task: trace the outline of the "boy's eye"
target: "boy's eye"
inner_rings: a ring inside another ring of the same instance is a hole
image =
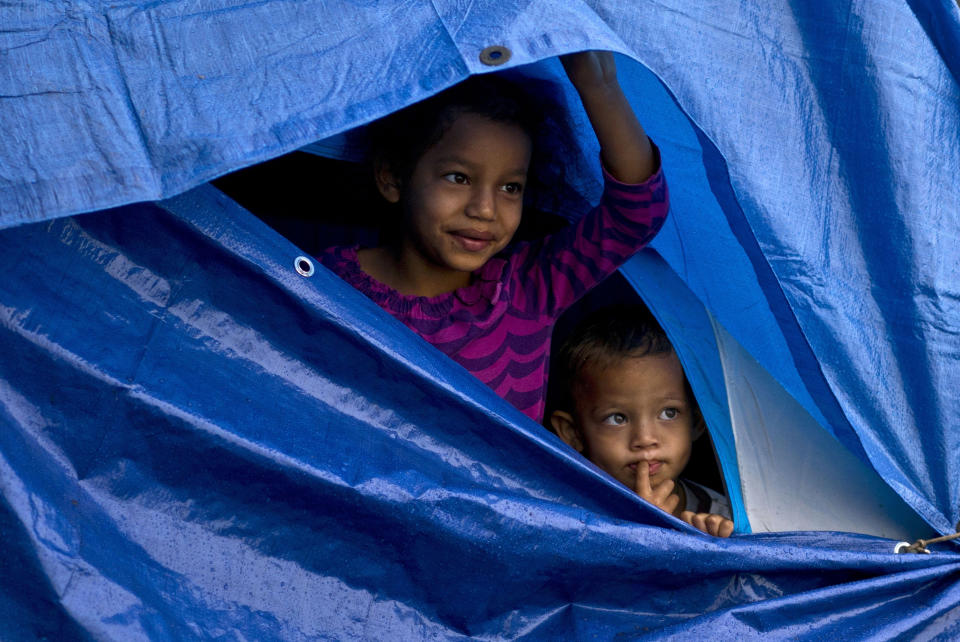
[[[626,423],[627,419],[625,415],[621,413],[614,413],[609,415],[602,420],[604,424],[620,426]]]
[[[523,190],[523,184],[516,182],[511,182],[503,185],[501,189],[505,192],[509,194],[521,194]]]
[[[464,174],[459,172],[453,172],[446,174],[442,177],[448,181],[457,184],[467,184],[469,181],[468,177]]]
[[[659,414],[658,418],[662,420],[671,420],[676,419],[679,415],[679,411],[677,408],[669,407],[663,409]]]

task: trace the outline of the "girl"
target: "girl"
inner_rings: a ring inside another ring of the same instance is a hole
[[[519,224],[538,122],[522,93],[497,77],[476,76],[434,97],[387,118],[377,126],[385,133],[374,158],[374,177],[381,196],[401,209],[400,229],[377,248],[340,247],[327,250],[319,257],[321,262],[461,365],[534,420],[540,421],[544,408],[547,368],[552,327],[560,313],[644,246],[662,226],[667,212],[667,190],[656,153],[618,85],[613,57],[609,52],[586,52],[563,57],[562,63],[581,100],[600,143],[605,182],[601,203],[575,224],[537,242],[508,246]]]

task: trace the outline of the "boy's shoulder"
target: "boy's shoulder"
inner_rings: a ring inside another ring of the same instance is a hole
[[[682,479],[677,480],[684,488],[686,496],[686,505],[685,509],[697,513],[707,513],[718,514],[728,519],[732,519],[732,511],[728,498],[714,490],[690,480]]]

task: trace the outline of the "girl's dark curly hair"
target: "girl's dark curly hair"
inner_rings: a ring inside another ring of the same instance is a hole
[[[368,128],[370,165],[384,164],[403,184],[409,181],[417,162],[425,152],[442,138],[459,116],[468,113],[485,117],[497,122],[516,125],[529,136],[532,144],[532,154],[525,192],[525,204],[549,212],[558,212],[563,205],[582,198],[566,185],[564,163],[556,161],[563,154],[572,155],[576,147],[566,117],[565,106],[550,97],[559,95],[557,87],[548,81],[526,79],[522,85],[499,74],[475,75],[450,88],[372,123]]]

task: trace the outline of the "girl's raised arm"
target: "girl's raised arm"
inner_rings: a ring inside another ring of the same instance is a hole
[[[624,183],[639,183],[645,181],[658,169],[652,146],[643,128],[637,119],[618,82],[615,63],[612,53],[607,51],[588,51],[562,56],[561,61],[568,76],[578,93],[601,147],[601,158],[608,172],[615,178]]]

